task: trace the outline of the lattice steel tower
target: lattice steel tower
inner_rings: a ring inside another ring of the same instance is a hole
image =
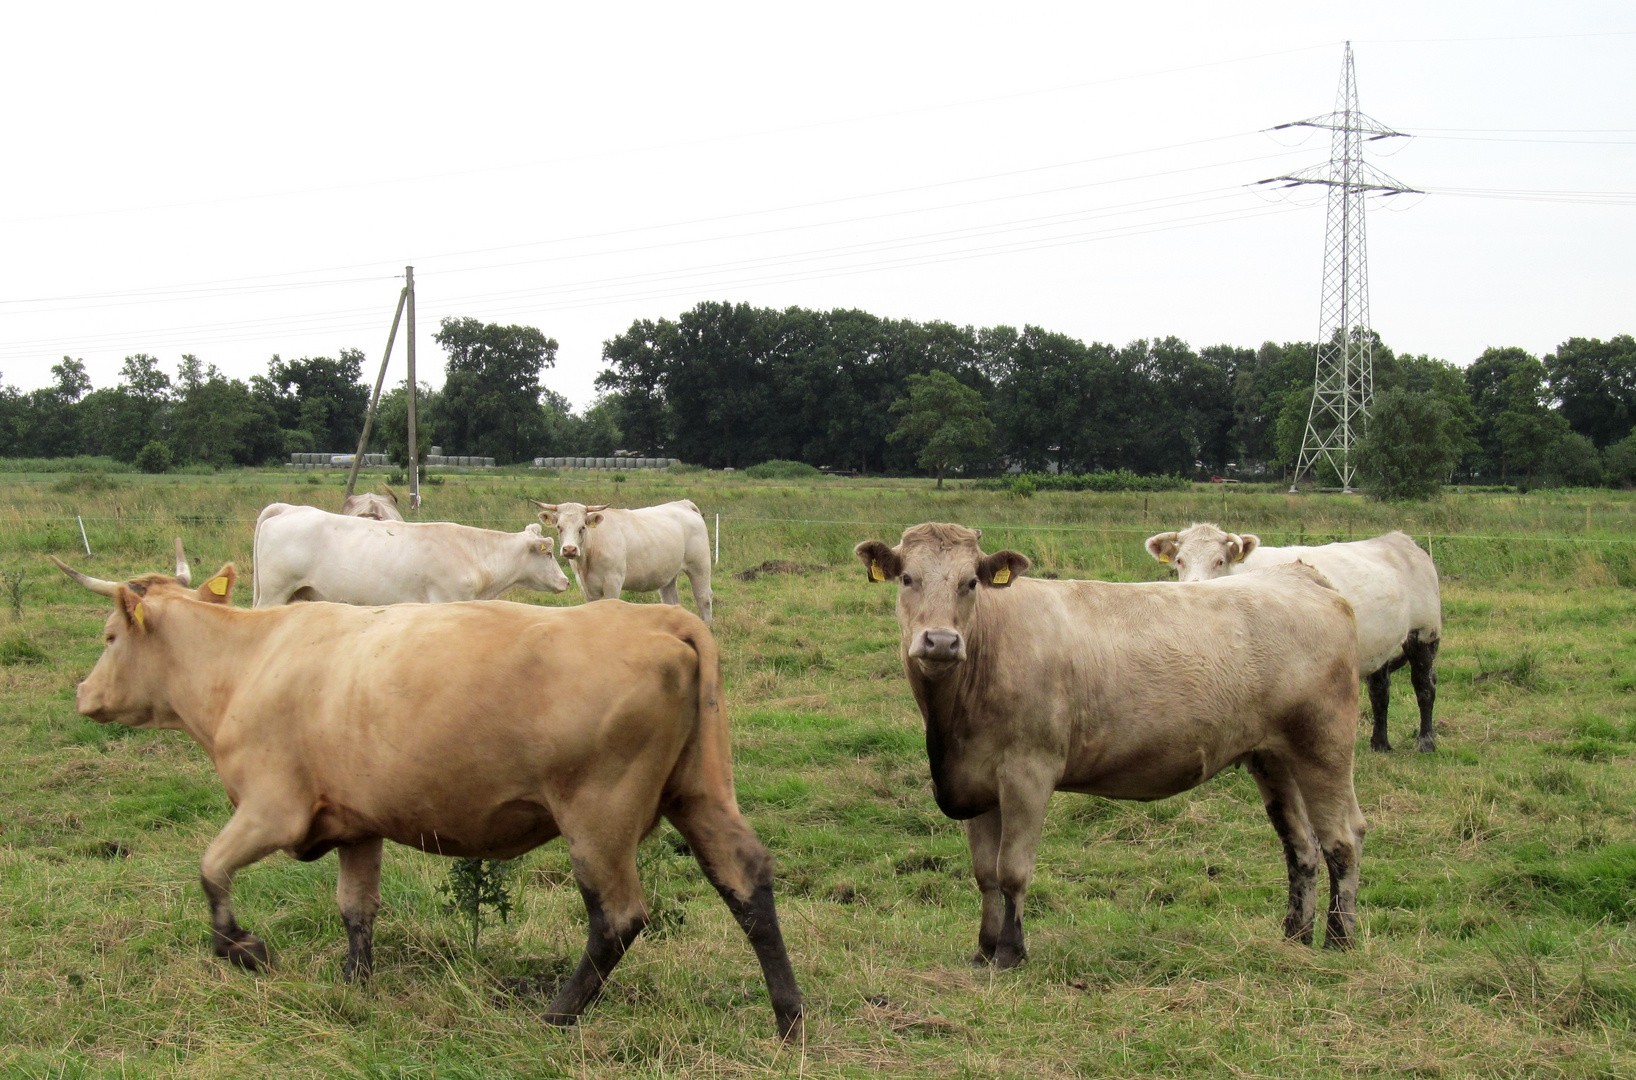
[[[1369,311],[1364,203],[1370,194],[1391,195],[1415,192],[1367,164],[1363,157],[1364,143],[1402,136],[1359,110],[1352,48],[1347,41],[1334,113],[1281,125],[1271,130],[1305,127],[1332,131],[1331,158],[1327,164],[1258,182],[1286,187],[1320,185],[1328,188],[1327,229],[1313,400],[1292,485],[1322,457],[1335,469],[1346,492],[1351,492],[1356,469],[1352,450],[1366,423],[1372,399],[1372,334]]]

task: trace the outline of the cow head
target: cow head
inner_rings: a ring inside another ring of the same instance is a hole
[[[526,547],[522,572],[517,582],[522,586],[546,592],[565,592],[571,584],[558,565],[553,552],[554,542],[552,538],[544,535],[540,524],[531,523],[522,532]]]
[[[576,503],[551,504],[529,500],[542,511],[538,515],[543,523],[557,529],[561,540],[561,553],[564,558],[572,560],[580,558],[587,546],[588,537],[587,530],[594,528],[603,521],[603,514],[609,507],[605,505],[588,505]]]
[[[97,723],[118,722],[134,727],[173,727],[178,722],[168,703],[167,680],[172,663],[166,652],[167,625],[175,618],[177,604],[201,602],[228,606],[237,572],[229,562],[196,589],[191,588],[187,564],[179,538],[177,542],[177,576],[149,574],[124,582],[111,582],[85,575],[53,556],[52,560],[66,574],[87,589],[114,600],[114,609],[104,626],[105,651],[77,690],[77,710]]]
[[[951,524],[925,523],[906,530],[896,549],[874,540],[860,542],[855,549],[871,582],[896,581],[899,587],[897,609],[905,653],[928,679],[945,675],[966,658],[968,637],[982,590],[1008,587],[1031,566],[1027,557],[1006,549],[986,556],[978,547],[981,531]]]
[[[1158,561],[1175,565],[1179,582],[1203,581],[1227,575],[1234,564],[1242,562],[1261,542],[1254,534],[1231,534],[1210,523],[1195,523],[1185,530],[1157,534],[1146,541],[1147,550]]]
[[[383,483],[384,494],[369,492],[347,496],[343,502],[340,513],[347,516],[355,516],[384,521],[403,521],[395,492]]]

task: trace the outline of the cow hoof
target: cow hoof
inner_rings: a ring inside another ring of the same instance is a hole
[[[542,1015],[542,1019],[547,1023],[561,1027],[568,1027],[575,1026],[579,1020],[579,1015],[557,1012],[547,1012]]]
[[[971,956],[969,963],[973,968],[981,968],[989,966],[994,963],[994,955],[991,953],[980,950]]]
[[[1435,737],[1431,736],[1418,738],[1417,748],[1419,753],[1433,753],[1437,750]]]
[[[1372,740],[1370,746],[1371,751],[1377,753],[1387,753],[1391,752],[1392,748],[1389,742],[1384,740],[1376,742]]]
[[[798,1009],[790,1015],[777,1015],[776,1022],[780,1039],[785,1042],[803,1042],[805,1037],[804,1020],[804,1010]]]
[[[994,961],[995,967],[1000,970],[1012,969],[1022,963],[1027,957],[1026,950],[1013,950],[1002,946],[997,952]]]
[[[265,970],[271,966],[269,952],[264,942],[254,935],[241,930],[235,938],[229,939],[217,935],[216,944],[216,955],[250,971]]]

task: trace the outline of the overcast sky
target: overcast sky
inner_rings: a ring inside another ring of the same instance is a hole
[[[851,4],[369,4],[13,6],[0,47],[5,149],[0,181],[0,369],[7,384],[35,388],[64,353],[85,359],[95,385],[112,385],[125,354],[152,352],[170,372],[187,351],[240,378],[264,371],[267,360],[365,349],[372,378],[407,263],[416,266],[420,376],[440,386],[444,356],[430,337],[447,314],[536,325],[561,343],[548,384],[581,406],[592,399],[602,343],[640,318],[672,317],[701,300],[864,309],[884,316],[1043,327],[1102,342],[1174,334],[1198,347],[1315,337],[1325,214],[1319,197],[1271,198],[1244,185],[1326,160],[1329,140],[1263,129],[1333,109],[1344,40],[1353,40],[1363,111],[1414,138],[1372,145],[1377,167],[1426,193],[1371,208],[1368,224],[1373,325],[1393,348],[1467,363],[1490,344],[1547,351],[1566,338],[1636,331],[1636,8],[1625,2],[1288,4]]]

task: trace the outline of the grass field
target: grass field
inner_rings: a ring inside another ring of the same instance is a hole
[[[509,923],[486,930],[477,954],[435,894],[448,862],[397,847],[387,852],[374,981],[364,990],[340,982],[346,938],[333,902],[335,859],[305,865],[277,855],[238,876],[238,916],[277,951],[276,972],[250,976],[212,961],[197,860],[229,810],[207,758],[182,734],[99,728],[74,713],[73,688],[95,662],[106,601],[75,588],[42,558],[53,550],[102,578],[167,569],[170,537],[181,534],[204,571],[230,559],[248,568],[251,521],[270,500],[338,506],[340,476],[244,473],[178,478],[13,473],[0,490],[0,570],[26,569],[21,623],[0,613],[0,1072],[24,1076],[652,1076],[1227,1076],[1628,1077],[1636,1074],[1636,617],[1636,497],[1612,493],[1463,494],[1411,509],[1335,497],[1208,489],[1157,495],[1040,494],[1033,499],[898,480],[751,481],[711,474],[456,475],[426,489],[426,516],[517,530],[531,520],[521,496],[638,505],[686,496],[723,521],[716,593],[741,806],[779,859],[779,906],[809,1013],[805,1046],[779,1046],[754,955],[667,826],[644,845],[641,863],[655,921],[577,1030],[547,1028],[535,987],[566,971],[584,943],[583,909],[559,845],[521,859],[519,903]],[[1359,949],[1338,955],[1281,943],[1284,865],[1251,781],[1237,770],[1165,803],[1129,804],[1061,794],[1052,805],[1028,912],[1031,961],[1006,974],[969,968],[979,909],[961,830],[932,805],[919,720],[898,665],[892,588],[866,585],[850,546],[929,518],[983,526],[986,546],[1022,549],[1041,572],[1127,581],[1163,577],[1140,545],[1146,534],[1208,518],[1278,543],[1363,537],[1401,526],[1432,547],[1445,579],[1437,755],[1405,753],[1416,717],[1405,677],[1393,689],[1393,755],[1370,755],[1361,723],[1356,784],[1371,827],[1363,854]],[[745,582],[734,575],[772,560],[786,565]],[[97,556],[85,559],[76,514]]]

